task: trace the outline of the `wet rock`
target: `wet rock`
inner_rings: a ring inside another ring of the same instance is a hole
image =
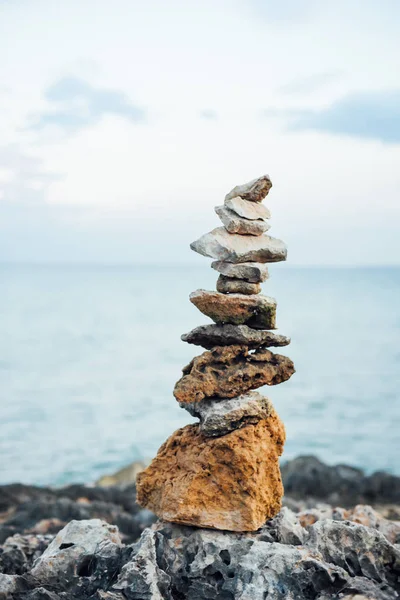
[[[256,203],[237,197],[225,200],[224,207],[236,214],[240,217],[245,219],[252,220],[258,220],[258,219],[266,221],[271,217],[271,213],[267,207],[259,203]]]
[[[261,202],[266,196],[269,192],[272,186],[272,183],[268,175],[264,175],[260,177],[253,180],[248,183],[234,187],[230,192],[226,195],[225,200],[239,196],[244,199],[254,202]]]
[[[216,213],[229,233],[234,233],[244,235],[261,235],[271,228],[268,220],[260,218],[254,219],[247,219],[240,216],[226,206],[218,206],[214,208]]]
[[[71,521],[54,539],[42,555],[35,563],[30,573],[34,580],[44,586],[52,586],[59,591],[72,591],[75,595],[79,592],[82,596],[92,594],[98,589],[107,587],[113,580],[115,572],[119,571],[121,560],[121,548],[122,544],[117,527],[108,524],[98,519],[94,519],[86,521]]]
[[[274,329],[276,324],[276,303],[275,299],[259,294],[255,296],[249,296],[242,294],[222,294],[218,292],[203,290],[197,290],[190,294],[190,301],[204,314],[209,317],[218,324],[229,323],[237,325],[246,324],[251,327],[257,329]]]
[[[268,418],[236,430],[220,437],[208,438],[201,433],[197,425],[189,425],[177,431],[163,444],[149,467],[138,476],[137,491],[139,504],[151,510],[164,520],[191,525],[234,531],[255,531],[269,518],[275,515],[281,507],[282,488],[277,457],[282,453],[285,436],[283,425],[275,413]]]
[[[192,404],[184,405],[184,408],[191,414],[200,419],[200,431],[206,436],[217,436],[226,434],[235,429],[238,429],[252,423],[256,423],[260,420],[269,417],[274,411],[272,404],[269,399],[256,392],[251,392],[235,398],[227,399],[217,399],[213,398]]]
[[[183,370],[183,377],[175,384],[174,395],[179,402],[185,404],[190,404],[201,401],[205,398],[233,398],[265,385],[275,385],[288,380],[295,371],[293,363],[289,358],[279,354],[275,354],[266,349],[261,348],[251,352],[247,346],[229,346],[225,347],[217,347],[194,358]]]
[[[191,249],[203,255],[223,261],[233,263],[238,263],[257,262],[262,263],[277,262],[286,260],[287,252],[285,244],[280,240],[267,235],[253,236],[244,236],[236,234],[231,234],[223,227],[219,227],[204,235],[190,245]]]
[[[244,281],[245,280],[230,278],[225,276],[221,274],[218,278],[216,288],[218,292],[226,294],[241,294],[250,295],[259,294],[261,291],[261,285]]]
[[[254,283],[260,283],[266,281],[269,277],[268,266],[264,264],[252,262],[235,264],[222,261],[215,261],[211,263],[211,267],[222,274],[226,276],[244,280]]]
[[[261,330],[256,330],[244,325],[222,324],[224,325],[210,324],[209,325],[199,326],[188,333],[181,336],[182,341],[210,349],[216,346],[245,345],[250,348],[265,347],[281,347],[290,344],[290,338],[275,333],[271,331]]]

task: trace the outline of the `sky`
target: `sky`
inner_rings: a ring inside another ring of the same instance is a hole
[[[169,263],[200,264],[203,259],[190,251],[188,243],[221,224],[213,209],[233,187],[268,172],[274,185],[266,201],[272,213],[270,234],[286,241],[289,265],[396,265],[400,263],[400,2],[396,0],[191,0],[71,0],[61,3],[50,0],[0,0],[0,262],[129,264],[134,263]]]

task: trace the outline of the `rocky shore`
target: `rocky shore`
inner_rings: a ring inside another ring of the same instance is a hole
[[[106,487],[78,484],[56,489],[17,484],[0,486],[0,599],[43,600],[72,599],[147,600],[218,599],[222,600],[295,599],[366,598],[380,600],[399,598],[400,591],[400,478],[384,473],[366,475],[360,470],[344,465],[329,467],[313,457],[300,457],[284,464],[281,469],[286,493],[281,511],[255,533],[235,533],[182,526],[155,520],[156,516],[135,504],[135,484],[129,481]]]

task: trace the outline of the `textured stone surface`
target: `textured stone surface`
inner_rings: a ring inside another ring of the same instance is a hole
[[[239,279],[230,278],[225,276],[221,274],[217,281],[216,288],[218,292],[226,294],[230,293],[238,294],[253,295],[261,293],[261,284],[252,283]]]
[[[165,520],[190,525],[234,531],[254,531],[279,511],[283,492],[277,458],[282,453],[285,437],[284,426],[274,412],[269,418],[239,429],[220,437],[208,438],[201,433],[198,425],[189,425],[175,432],[162,446],[150,466],[138,476],[137,489],[139,504],[151,510]]]
[[[251,351],[245,346],[229,346],[225,347],[217,347],[194,358],[183,370],[183,377],[175,384],[174,395],[180,403],[189,404],[213,397],[224,398],[233,398],[265,385],[275,385],[289,379],[295,371],[293,363],[288,357],[274,353],[262,348]]]
[[[203,255],[223,261],[233,263],[256,262],[264,263],[271,262],[277,262],[286,260],[287,252],[286,246],[282,241],[267,235],[255,236],[244,236],[235,234],[231,234],[223,227],[219,227],[204,235],[190,245],[191,249]]]
[[[117,527],[104,522],[98,519],[83,521],[71,521],[64,529],[60,531],[38,560],[34,564],[31,574],[37,582],[46,585],[58,586],[62,589],[66,589],[71,586],[71,581],[75,580],[77,589],[79,587],[79,577],[86,573],[86,577],[91,577],[90,588],[93,592],[102,585],[104,578],[104,566],[119,565],[120,559],[120,549],[122,544]],[[93,560],[96,553],[96,561]]]
[[[215,261],[210,264],[212,268],[224,275],[254,283],[260,283],[266,281],[269,277],[268,268],[266,264],[250,262],[251,263],[241,263],[235,264],[222,261]]]
[[[255,202],[261,202],[266,196],[269,192],[272,186],[272,183],[268,175],[264,175],[245,184],[234,187],[226,196],[225,199],[233,198],[239,196],[247,200]]]
[[[235,398],[225,399],[220,399],[212,398],[184,406],[192,416],[197,416],[200,420],[200,430],[204,435],[213,437],[225,434],[245,426],[251,423],[255,423],[270,416],[274,411],[272,404],[269,399],[256,392],[250,392]]]
[[[216,346],[245,345],[250,348],[265,347],[281,347],[290,344],[290,338],[277,334],[272,331],[262,330],[257,330],[244,325],[222,324],[224,325],[211,324],[200,326],[181,336],[182,341],[210,349]]]
[[[257,219],[266,220],[271,217],[271,213],[267,207],[261,204],[250,202],[239,197],[235,197],[224,201],[224,206],[229,210],[241,217],[245,219],[252,220],[259,220]]]
[[[190,294],[190,301],[204,314],[212,319],[215,323],[231,323],[236,325],[245,324],[256,329],[274,329],[276,325],[276,303],[275,299],[259,294],[251,296],[240,294],[222,294],[218,292],[203,290],[197,290]]]
[[[269,222],[265,219],[251,219],[251,220],[241,217],[224,205],[215,207],[215,211],[221,220],[228,232],[246,235],[261,235],[267,231],[270,227]]]

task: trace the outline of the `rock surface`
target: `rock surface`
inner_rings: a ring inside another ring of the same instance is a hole
[[[285,507],[255,533],[240,534],[214,531],[158,522],[154,529],[145,529],[138,544],[121,546],[118,562],[113,554],[106,556],[96,548],[92,558],[81,571],[79,559],[71,568],[78,575],[66,579],[63,566],[57,583],[49,585],[38,582],[30,573],[33,565],[54,538],[54,533],[38,533],[47,524],[60,528],[60,517],[67,519],[92,514],[104,515],[108,519],[116,519],[125,532],[121,537],[129,544],[140,534],[134,519],[140,512],[134,501],[135,491],[133,486],[102,489],[78,484],[55,490],[17,484],[0,487],[0,600],[155,600],[202,600],[206,598],[229,600],[269,599],[316,600],[393,600],[398,597],[400,522],[382,518],[384,513],[400,520],[400,477],[381,472],[369,475],[345,465],[332,466],[324,465],[314,457],[301,457],[283,465],[284,481],[291,483],[296,472],[297,497],[284,497]],[[379,507],[379,513],[368,505],[351,504],[355,498],[365,502],[367,496]],[[7,530],[24,532],[5,539]],[[102,570],[102,579],[96,579],[98,559]],[[317,503],[334,499],[335,505]],[[340,508],[342,501],[352,508]]]
[[[211,267],[222,274],[231,277],[248,281],[254,283],[260,283],[265,281],[269,278],[269,274],[267,265],[260,263],[256,263],[252,262],[248,263],[241,263],[235,264],[222,261],[215,261],[211,263]]]
[[[269,192],[272,186],[272,183],[268,175],[264,175],[245,184],[234,187],[226,196],[225,199],[232,198],[238,196],[247,200],[255,202],[261,202],[266,196]]]
[[[251,327],[257,329],[274,329],[276,325],[276,303],[275,299],[259,294],[250,296],[242,294],[223,294],[218,292],[203,290],[197,290],[189,295],[190,301],[204,314],[212,319],[215,323],[230,323],[235,325],[246,324]]]
[[[205,256],[217,259],[220,261],[235,263],[258,262],[262,263],[286,261],[287,251],[285,244],[280,240],[267,235],[255,236],[243,236],[235,234],[231,234],[223,227],[219,227],[204,235],[196,241],[191,243],[191,249]]]
[[[295,373],[293,362],[289,358],[279,354],[275,354],[264,348],[257,349],[251,352],[247,346],[228,346],[226,347],[217,347],[194,358],[183,370],[183,377],[175,384],[174,395],[179,402],[184,405],[199,402],[205,398],[233,398],[265,385],[275,385],[287,380]]]
[[[227,277],[221,274],[217,281],[216,288],[218,292],[226,294],[238,294],[253,295],[261,293],[261,284],[252,283],[238,279]]]
[[[228,232],[244,235],[261,235],[267,231],[270,227],[270,225],[266,219],[253,219],[251,220],[241,217],[224,205],[215,207],[215,211],[221,220]]]
[[[199,326],[188,333],[181,336],[182,341],[210,349],[216,346],[245,345],[250,348],[265,347],[263,348],[287,346],[290,342],[290,338],[267,330],[259,330],[251,328],[246,325],[220,324],[207,324],[209,325]]]
[[[227,200],[225,200],[224,207],[231,211],[240,217],[244,219],[253,220],[268,220],[271,216],[269,209],[265,206],[261,204],[256,203],[245,200],[239,197],[235,197]]]
[[[209,438],[201,433],[198,425],[189,425],[177,431],[163,444],[149,467],[139,475],[137,485],[138,503],[165,520],[190,525],[234,531],[254,531],[280,510],[283,491],[278,462],[278,458],[282,452],[285,438],[284,427],[274,410],[270,417],[219,437]]]
[[[270,416],[274,411],[272,404],[269,399],[256,392],[250,392],[235,398],[225,399],[217,399],[213,398],[189,405],[184,406],[192,415],[200,419],[200,431],[206,436],[210,437],[224,435],[234,430],[245,426],[251,423],[255,423]]]

